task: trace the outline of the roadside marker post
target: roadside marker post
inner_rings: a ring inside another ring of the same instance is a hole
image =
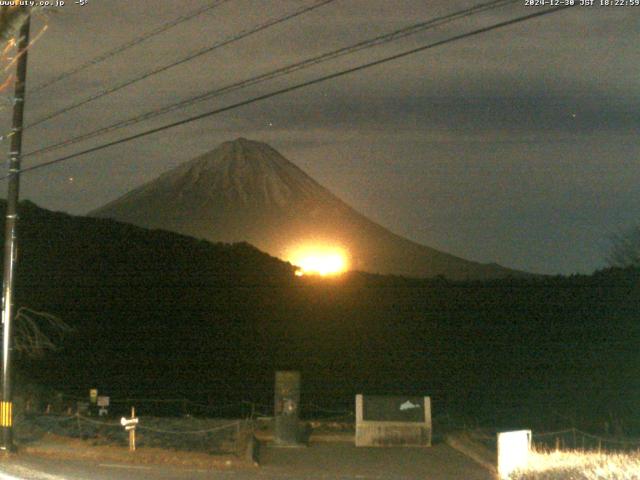
[[[136,451],[136,445],[135,432],[136,426],[139,422],[139,419],[135,417],[135,407],[131,407],[131,418],[129,419],[122,417],[120,423],[124,427],[126,431],[129,431],[129,451]]]

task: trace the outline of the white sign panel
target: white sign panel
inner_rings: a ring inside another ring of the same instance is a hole
[[[505,432],[498,434],[498,472],[501,479],[508,479],[511,473],[521,468],[525,468],[528,464],[531,445],[531,430],[523,430],[519,431]]]
[[[128,419],[124,417],[122,417],[120,422],[122,426],[126,426],[124,427],[135,425],[139,423],[139,419],[138,418],[134,418]]]

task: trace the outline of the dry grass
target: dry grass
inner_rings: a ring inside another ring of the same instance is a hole
[[[510,480],[531,480],[535,479],[554,480],[566,479],[577,480],[615,479],[620,480],[640,480],[640,452],[614,453],[605,453],[577,451],[564,451],[554,452],[532,451],[530,458],[529,465],[527,469],[512,473]]]

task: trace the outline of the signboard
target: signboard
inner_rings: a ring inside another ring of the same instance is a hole
[[[98,396],[96,402],[98,407],[100,407],[104,408],[109,407],[110,401],[110,397],[108,396]]]
[[[431,410],[431,404],[430,397],[404,396],[384,396],[356,395],[356,446],[430,446],[432,433]]]
[[[519,431],[503,432],[498,434],[497,442],[498,452],[498,471],[500,479],[508,479],[515,470],[526,467],[528,463],[531,446],[532,433],[531,430],[523,430]]]
[[[136,451],[136,446],[135,433],[137,424],[139,423],[139,419],[135,415],[135,409],[133,406],[131,409],[131,418],[122,417],[120,422],[123,427],[129,432],[129,447],[130,451]]]
[[[122,417],[120,422],[122,426],[124,426],[127,430],[131,429],[126,427],[130,427],[135,428],[135,426],[139,423],[139,419],[135,417],[133,418],[128,419],[124,417]]]
[[[95,389],[90,389],[89,394],[91,404],[95,405],[97,401],[98,394],[98,390],[94,388]]]
[[[365,400],[363,403],[363,421],[370,421],[414,422],[425,423],[425,418],[424,397],[379,396],[365,396]]]

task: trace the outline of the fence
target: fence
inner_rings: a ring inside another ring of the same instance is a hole
[[[244,418],[271,417],[273,413],[273,405],[245,400],[223,403],[204,403],[185,398],[162,399],[152,398],[110,398],[109,414],[117,416],[127,415],[130,410],[131,406],[136,406],[140,412],[156,417],[165,417],[188,416],[212,418]],[[302,420],[351,421],[356,417],[353,408],[347,408],[343,405],[336,407],[328,407],[309,402],[300,405],[301,415]],[[25,411],[35,413],[47,410],[51,413],[60,414],[71,414],[77,412],[78,402],[88,403],[89,398],[70,395],[60,394],[48,402],[40,402],[39,409],[33,404]]]
[[[599,451],[625,451],[638,450],[640,447],[640,439],[636,438],[603,436],[594,434],[580,430],[576,428],[567,429],[553,432],[537,433],[533,432],[533,439],[532,443],[535,448],[550,450],[576,450]]]
[[[137,445],[141,447],[150,447],[215,454],[225,454],[244,455],[247,441],[253,431],[253,423],[250,419],[232,420],[188,417],[184,418],[150,417],[142,416],[136,429]],[[23,443],[37,440],[46,433],[75,438],[90,439],[94,445],[128,445],[128,434],[120,423],[111,419],[104,420],[103,417],[89,417],[77,413],[70,415],[24,415],[16,421],[17,436]]]
[[[266,413],[265,406],[247,401],[243,401],[220,403],[203,403],[184,398],[165,399],[149,398],[110,398],[109,414],[126,415],[132,406],[136,406],[148,415],[159,417],[173,417],[182,416],[232,418],[251,418]],[[87,403],[88,399],[64,395],[58,403],[63,405],[62,408],[56,408],[57,411],[76,411],[78,401]]]
[[[603,436],[594,434],[573,427],[561,430],[546,432],[532,432],[532,446],[534,449],[551,451],[552,450],[566,451],[573,450],[605,452],[630,451],[636,451],[640,449],[640,438]],[[473,430],[468,432],[472,439],[483,445],[488,449],[492,451],[496,451],[496,433],[492,433],[485,430]]]
[[[87,410],[88,398],[60,394],[56,394],[47,401],[28,403],[21,409],[15,422],[19,439],[27,442],[36,440],[46,433],[90,440],[95,445],[128,445],[128,434],[119,422],[121,416],[129,417],[131,406],[135,406],[141,420],[136,429],[136,440],[139,447],[151,447],[216,454],[228,454],[245,455],[247,447],[257,430],[269,430],[274,406],[248,401],[208,404],[184,398],[165,399],[147,398],[111,398],[107,416],[97,416],[98,409],[94,406]],[[346,409],[325,408],[313,403],[302,404],[303,420],[312,430],[343,431],[352,431],[355,417],[354,412]]]

